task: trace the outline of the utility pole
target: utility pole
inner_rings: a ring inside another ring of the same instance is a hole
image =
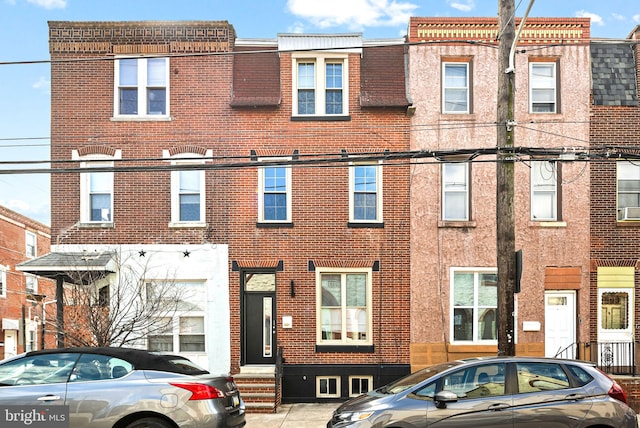
[[[497,114],[497,185],[496,189],[497,265],[498,276],[497,291],[498,295],[497,311],[498,356],[515,356],[514,302],[515,288],[515,230],[514,207],[514,109],[515,73],[510,64],[510,55],[515,36],[515,7],[514,0],[499,0],[499,44]]]

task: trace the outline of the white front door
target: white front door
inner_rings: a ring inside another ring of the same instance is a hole
[[[4,330],[4,345],[5,351],[4,358],[8,358],[17,355],[17,343],[16,336],[17,330]]]
[[[576,294],[572,291],[549,291],[545,293],[545,356],[551,357],[559,356],[565,358],[575,358],[576,328],[575,330],[576,310],[575,301]]]

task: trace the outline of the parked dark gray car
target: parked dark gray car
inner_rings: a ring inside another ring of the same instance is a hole
[[[107,347],[103,348],[72,348],[37,351],[31,352],[0,362],[0,406],[21,406],[25,408],[44,409],[44,406],[69,406],[69,427],[74,428],[163,428],[188,427],[192,428],[241,427],[245,425],[245,407],[232,376],[213,376],[184,357],[173,355],[163,355],[135,349]]]
[[[421,370],[390,384],[350,400],[338,407],[327,425],[328,428],[363,427],[407,428],[412,427],[509,427],[637,428],[636,413],[628,406],[625,392],[617,383],[590,363],[571,360],[517,357],[470,358],[441,364]]]

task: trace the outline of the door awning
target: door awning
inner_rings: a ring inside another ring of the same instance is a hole
[[[65,282],[75,284],[87,284],[115,272],[116,263],[115,258],[115,253],[111,252],[52,252],[16,265],[16,269],[23,272],[56,280],[61,278]]]

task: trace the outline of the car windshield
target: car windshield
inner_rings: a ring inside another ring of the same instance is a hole
[[[454,361],[455,362],[450,362],[434,365],[418,371],[378,389],[378,392],[389,394],[396,394],[404,391],[432,377],[433,376],[451,368],[458,366],[462,362]]]

